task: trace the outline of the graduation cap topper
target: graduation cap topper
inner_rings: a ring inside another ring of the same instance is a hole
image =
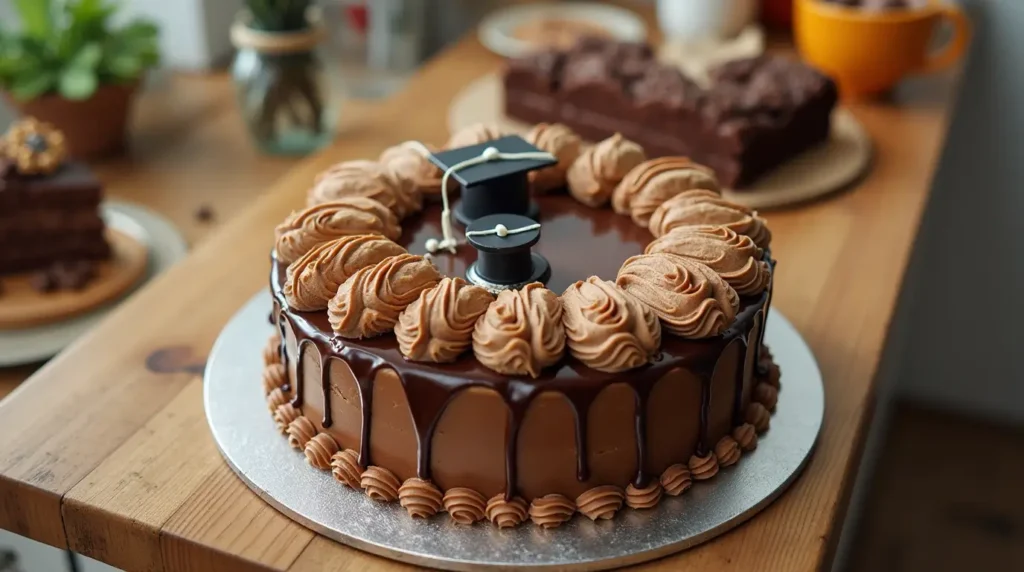
[[[532,252],[531,248],[540,238],[540,224],[525,216],[505,213],[482,216],[467,227],[466,238],[478,252],[477,260],[467,269],[466,276],[469,281],[495,293],[504,289],[517,289],[532,282],[546,283],[551,274],[550,265],[542,255]]]
[[[461,200],[454,210],[454,215],[459,222],[468,226],[475,220],[489,215],[505,213],[537,218],[538,208],[530,199],[527,175],[530,171],[557,164],[557,159],[549,153],[543,152],[520,137],[513,135],[479,144],[428,155],[429,160],[445,172],[442,178],[442,230],[444,235],[441,241],[428,244],[428,251],[447,250],[454,252],[456,243],[451,231],[451,210],[449,204],[447,190],[449,178],[454,177],[462,187]]]

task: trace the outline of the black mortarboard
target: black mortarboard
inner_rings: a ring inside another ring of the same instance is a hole
[[[492,290],[517,289],[531,282],[546,282],[550,276],[550,265],[544,257],[530,250],[540,239],[540,228],[533,219],[520,215],[501,213],[478,218],[467,227],[467,240],[478,252],[477,260],[468,269],[466,275],[469,281]],[[503,229],[502,233],[495,232],[500,225]],[[532,226],[538,227],[524,230]]]
[[[453,210],[457,220],[466,225],[478,218],[492,214],[505,213],[521,215],[536,219],[538,215],[537,205],[530,199],[527,176],[530,171],[554,165],[558,162],[553,157],[549,159],[498,159],[460,169],[452,173],[449,179],[455,179],[462,188],[461,199]],[[429,159],[443,171],[468,159],[479,157],[490,146],[502,153],[542,153],[542,151],[515,134],[476,145],[435,153]]]

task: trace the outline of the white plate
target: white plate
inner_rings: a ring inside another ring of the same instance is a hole
[[[646,41],[647,30],[643,21],[635,14],[627,9],[595,3],[574,3],[572,4],[535,4],[515,6],[495,11],[484,19],[479,26],[478,31],[480,40],[489,50],[506,57],[517,57],[537,49],[538,45],[517,39],[513,34],[518,27],[534,19],[542,19],[577,20],[595,24],[608,30],[615,40],[639,42]]]
[[[25,329],[0,331],[0,367],[18,365],[36,362],[50,358],[93,327],[112,309],[121,301],[152,278],[178,261],[187,253],[187,244],[176,228],[166,219],[143,207],[109,200],[101,206],[101,212],[108,226],[115,228],[137,239],[148,247],[149,255],[145,277],[134,287],[123,295],[87,313],[75,316],[65,321],[46,324]]]

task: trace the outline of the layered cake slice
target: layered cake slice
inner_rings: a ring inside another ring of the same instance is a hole
[[[647,45],[588,38],[567,50],[549,50],[509,61],[504,75],[505,111],[508,116],[528,123],[557,122],[567,125],[594,142],[619,133],[643,146],[649,156],[687,156],[713,169],[724,186],[741,189],[769,170],[828,138],[832,111],[838,99],[834,81],[799,61],[770,55],[729,62],[711,71],[709,85],[701,86],[674,67],[658,62]]]
[[[558,527],[573,518],[611,519],[623,510],[647,510],[742,462],[768,428],[779,390],[779,371],[762,343],[774,272],[768,227],[756,213],[722,199],[714,171],[681,157],[646,160],[642,147],[618,135],[579,155],[566,126],[544,126],[535,146],[486,125],[452,137],[467,146],[423,155],[448,174],[458,173],[465,204],[451,206],[467,225],[455,225],[443,187],[441,206],[416,200],[422,185],[369,160],[343,162],[321,175],[308,195],[309,206],[279,225],[270,273],[275,333],[265,348],[262,387],[276,427],[313,467],[333,473],[340,494],[364,494],[375,501],[399,503],[414,519],[443,514],[461,526],[483,521],[504,529],[530,521],[543,528]],[[517,200],[488,201],[496,176],[504,193],[518,193]],[[552,191],[529,198],[529,188]]]
[[[0,142],[0,275],[70,267],[110,258],[111,250],[106,238],[104,222],[99,213],[99,205],[103,196],[101,184],[84,164],[64,160],[63,136],[47,124],[28,119],[14,125]]]

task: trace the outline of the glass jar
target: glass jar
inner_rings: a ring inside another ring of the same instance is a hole
[[[308,29],[288,32],[271,32],[253,29],[247,25],[244,13],[232,28],[232,40],[238,50],[231,70],[243,119],[256,145],[265,152],[275,154],[300,155],[312,152],[331,142],[336,120],[336,99],[331,97],[326,65],[320,48],[326,34],[319,19],[310,17]]]

